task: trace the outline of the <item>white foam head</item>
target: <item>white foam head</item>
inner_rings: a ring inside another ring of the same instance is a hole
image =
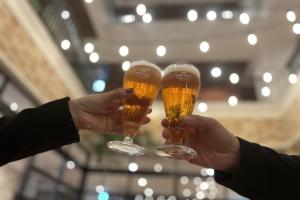
[[[198,77],[199,80],[200,78],[200,73],[198,69],[194,66],[190,64],[172,64],[168,66],[164,71],[164,76],[165,76],[170,73],[173,72],[179,71],[183,71],[191,73]]]
[[[155,69],[161,73],[161,71],[160,67],[159,67],[156,65],[147,61],[141,60],[139,61],[135,61],[131,63],[129,69],[132,67],[139,66],[147,66],[151,67]]]

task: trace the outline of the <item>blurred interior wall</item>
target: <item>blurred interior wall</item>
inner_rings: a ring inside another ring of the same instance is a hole
[[[53,41],[45,28],[30,6],[27,1],[5,0],[0,0],[0,57],[6,64],[9,70],[13,73],[16,78],[21,79],[26,86],[40,98],[43,102],[57,98],[68,96],[74,97],[83,95],[85,92],[76,76]]]
[[[10,0],[0,0],[0,60],[4,63],[5,67],[0,71],[4,71],[23,84],[41,103],[58,98],[68,96],[73,97],[82,96],[85,92],[79,81],[66,62],[58,49],[53,42],[45,29],[26,1]],[[22,160],[0,168],[0,200],[12,200],[18,187],[26,162]]]

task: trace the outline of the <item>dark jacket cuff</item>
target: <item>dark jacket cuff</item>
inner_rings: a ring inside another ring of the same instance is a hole
[[[39,120],[43,125],[47,132],[50,132],[44,137],[49,137],[50,141],[52,141],[53,147],[57,146],[58,147],[62,145],[78,142],[80,140],[79,135],[74,123],[70,112],[68,103],[70,99],[67,97],[62,99],[50,102],[41,106],[37,108],[39,117],[44,118]]]
[[[6,152],[1,155],[0,166],[10,162],[40,153],[45,151],[50,150],[72,143],[79,141],[78,131],[73,122],[68,103],[69,98],[65,98],[59,100],[53,101],[36,108],[27,109],[22,111],[15,117],[4,117],[0,119],[0,152]]]
[[[228,173],[217,170],[215,172],[215,179],[218,183],[223,185],[235,191],[244,196],[250,197],[255,193],[257,197],[261,192],[257,186],[256,182],[260,172],[259,167],[260,169],[259,163],[261,163],[262,157],[260,153],[261,149],[260,145],[253,143],[248,142],[238,137],[240,144],[240,160],[239,167],[232,173]]]

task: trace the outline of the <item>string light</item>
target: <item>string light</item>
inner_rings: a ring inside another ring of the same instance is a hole
[[[300,24],[299,23],[295,23],[293,26],[293,32],[296,34],[300,34]]]
[[[98,194],[98,200],[109,200],[109,194],[106,192],[102,192]]]
[[[13,111],[17,111],[18,109],[18,104],[14,102],[13,101],[10,105],[10,109]]]
[[[89,54],[90,52],[91,54],[94,50],[95,49],[93,44],[89,42],[85,44],[84,47],[84,51]]]
[[[136,13],[141,16],[145,14],[146,14],[147,9],[145,5],[143,4],[138,4],[136,8]]]
[[[209,188],[209,184],[208,183],[204,181],[205,182],[201,182],[200,187],[200,189],[205,190],[207,190]]]
[[[266,72],[263,74],[263,78],[264,82],[269,83],[272,81],[272,74],[268,72]]]
[[[248,43],[253,46],[254,45],[256,45],[258,40],[256,35],[254,34],[249,34],[247,38],[248,39]]]
[[[189,21],[193,22],[197,20],[198,19],[198,15],[197,11],[192,9],[193,10],[189,10],[187,14],[187,17]]]
[[[138,185],[142,187],[145,187],[146,186],[148,182],[147,179],[143,178],[139,178],[138,181]]]
[[[195,177],[193,181],[194,184],[196,185],[200,185],[200,184],[202,181],[203,180],[199,177]]]
[[[216,20],[217,16],[217,13],[215,11],[211,10],[207,12],[206,16],[209,21],[213,21]]]
[[[182,177],[181,177],[180,181],[182,185],[184,185],[188,184],[189,180],[188,177],[184,176]]]
[[[206,169],[204,168],[202,168],[200,172],[202,176],[207,176]]]
[[[290,74],[288,78],[289,82],[292,84],[296,84],[298,82],[298,78],[296,74]]]
[[[105,191],[105,189],[103,185],[97,185],[96,188],[96,192],[100,193]]]
[[[206,170],[207,175],[210,176],[214,176],[214,169],[208,168]]]
[[[69,40],[67,39],[65,39],[61,41],[61,48],[64,50],[68,50],[70,48],[71,44]]]
[[[295,22],[296,20],[296,15],[294,11],[288,11],[286,14],[286,16],[287,20],[291,22]]]
[[[225,19],[232,19],[233,17],[233,12],[230,10],[226,10],[222,12],[222,17]]]
[[[93,83],[92,88],[94,92],[103,92],[105,89],[106,85],[105,81],[101,80],[95,80]]]
[[[231,75],[230,73],[229,79],[232,84],[237,84],[239,81],[239,75],[236,73],[232,73]]]
[[[122,57],[126,57],[129,53],[129,48],[126,46],[124,45],[119,48],[119,53]]]
[[[85,2],[89,4],[93,2],[95,0],[85,0]]]
[[[155,172],[159,173],[160,172],[164,169],[163,168],[161,164],[157,163],[158,164],[155,164],[153,168]]]
[[[65,19],[69,19],[70,15],[70,12],[67,10],[63,10],[61,13],[61,15],[62,19],[67,20]]]
[[[151,14],[147,13],[143,15],[142,19],[144,23],[151,23],[152,22],[152,18]]]
[[[76,165],[75,164],[73,161],[69,161],[66,163],[66,167],[69,169],[74,169]]]
[[[129,15],[125,15],[121,17],[121,22],[126,23],[133,23],[135,20],[135,16],[131,14],[127,14]]]
[[[250,20],[250,18],[248,14],[246,13],[241,13],[239,17],[240,22],[245,25],[249,24]]]
[[[190,189],[184,189],[182,193],[184,197],[190,197],[192,193]]]
[[[176,200],[176,197],[172,195],[173,196],[169,196],[168,200]]]
[[[270,88],[266,86],[264,86],[263,88],[262,86],[261,92],[262,96],[266,97],[270,96],[271,92]]]
[[[238,103],[238,98],[235,96],[230,96],[228,99],[228,104],[231,106],[236,106]]]
[[[132,162],[132,164],[131,162],[128,166],[129,171],[134,172],[136,172],[137,171],[139,167],[137,163]]]
[[[148,197],[152,196],[154,192],[152,188],[146,188],[144,191],[145,196],[149,196]]]
[[[207,104],[203,102],[202,102],[198,104],[198,111],[202,113],[206,112],[208,108]]]
[[[215,78],[219,78],[222,74],[222,70],[218,67],[214,67],[213,69],[212,67],[211,73],[210,71],[211,76]]]
[[[130,66],[130,62],[128,61],[124,61],[122,64],[122,69],[123,71],[127,71],[128,70]]]
[[[197,200],[198,199],[204,199],[205,197],[205,196],[204,192],[200,191],[196,193]]]
[[[156,54],[160,57],[161,57],[165,56],[166,52],[167,51],[165,46],[161,45],[157,47],[156,50]]]
[[[199,48],[201,52],[206,53],[209,51],[210,47],[209,43],[206,41],[204,41],[200,43]]]
[[[90,62],[95,63],[99,61],[99,54],[96,52],[94,52],[90,54],[89,57]]]

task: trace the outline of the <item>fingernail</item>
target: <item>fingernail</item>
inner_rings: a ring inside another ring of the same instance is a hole
[[[132,88],[127,88],[129,89],[125,89],[126,93],[130,93],[129,94],[134,92],[134,89]]]

